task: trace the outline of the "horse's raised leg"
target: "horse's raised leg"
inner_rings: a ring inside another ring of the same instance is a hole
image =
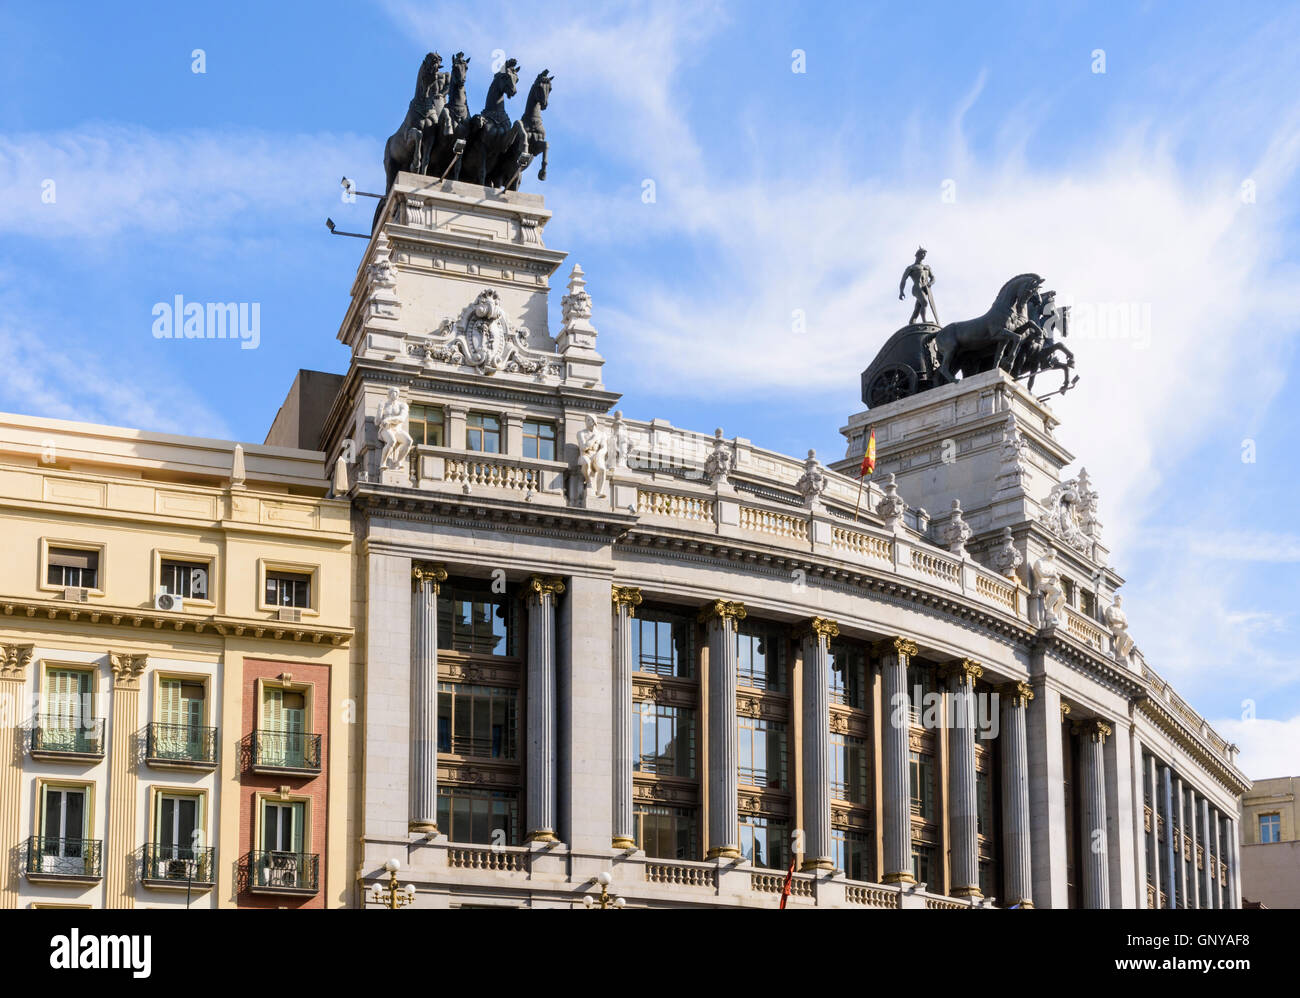
[[[549,144],[546,142],[541,142],[541,149],[542,161],[537,180],[542,181],[546,180],[548,157]]]

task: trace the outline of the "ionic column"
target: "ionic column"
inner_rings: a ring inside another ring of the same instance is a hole
[[[983,897],[979,885],[978,822],[976,767],[974,682],[983,675],[983,668],[973,660],[964,659],[959,664],[947,667],[946,672],[951,682],[951,711],[949,729],[949,776],[951,864],[950,893],[958,897]]]
[[[440,584],[448,577],[443,566],[416,562],[412,567],[410,732],[411,738],[409,830],[428,835],[437,835],[437,728],[438,722],[437,601]]]
[[[147,667],[147,654],[110,653],[109,657],[113,680],[111,708],[111,750],[109,796],[108,833],[102,860],[105,886],[104,903],[106,908],[134,908],[132,867],[135,860],[135,836],[138,806],[135,774],[135,740],[139,725],[139,700],[140,678]]]
[[[738,846],[738,729],[736,711],[737,661],[737,625],[746,615],[744,603],[718,600],[700,610],[699,619],[706,623],[709,657],[708,709],[709,713],[709,801],[708,858],[737,858],[740,854]]]
[[[633,733],[633,632],[635,609],[643,600],[638,588],[613,586],[611,591],[614,616],[612,716],[613,746],[612,815],[613,819],[612,846],[616,849],[630,849],[634,847],[633,785],[634,746]]]
[[[1220,877],[1218,863],[1227,863],[1223,851],[1224,837],[1222,827],[1223,822],[1221,814],[1217,809],[1213,809],[1212,814],[1214,833],[1214,850],[1217,858],[1213,881],[1214,885],[1214,904],[1217,909],[1225,908],[1223,884]]]
[[[23,743],[11,727],[0,740],[0,840],[14,847],[24,840],[20,805],[23,776]],[[16,720],[26,701],[26,674],[35,649],[33,644],[0,644],[0,703],[8,704],[13,716]],[[16,863],[7,862],[0,865],[0,909],[17,908],[22,882]]]
[[[1005,906],[1018,905],[1024,908],[1032,908],[1032,870],[1026,718],[1027,705],[1034,695],[1030,685],[1017,681],[999,689],[1002,708],[1003,831],[1004,880],[1007,896],[1003,901]]]
[[[1174,827],[1177,812],[1174,806],[1174,793],[1172,771],[1170,767],[1166,765],[1161,767],[1162,797],[1164,804],[1164,813],[1166,836],[1166,842],[1163,859],[1167,889],[1167,907],[1176,910],[1180,896],[1178,875],[1175,860],[1176,856],[1181,854],[1180,848],[1176,854],[1175,831]]]
[[[527,716],[528,743],[526,803],[529,842],[555,840],[555,816],[557,804],[556,763],[557,756],[556,697],[557,688],[555,602],[565,587],[560,578],[533,576],[528,581],[526,599],[528,615]]]
[[[1202,883],[1199,906],[1206,908],[1214,907],[1212,898],[1213,892],[1212,868],[1211,857],[1213,838],[1210,829],[1210,816],[1208,800],[1202,796],[1200,803],[1201,846],[1204,857],[1204,864],[1203,873],[1201,877]]]
[[[1082,824],[1083,906],[1090,909],[1104,909],[1109,907],[1108,846],[1106,840],[1106,793],[1104,759],[1104,740],[1111,732],[1111,727],[1098,719],[1090,719],[1074,725],[1074,732],[1080,736],[1081,783],[1083,820]]]
[[[1159,804],[1161,796],[1157,776],[1156,761],[1153,755],[1147,757],[1147,778],[1149,782],[1152,813],[1151,826],[1149,833],[1151,862],[1151,879],[1155,894],[1155,902],[1154,907],[1159,908],[1159,901],[1161,890],[1161,860],[1158,835],[1160,812]]]
[[[910,658],[918,653],[917,644],[900,636],[892,642],[883,642],[882,673],[883,698],[882,745],[884,867],[881,874],[881,883],[915,883],[911,860],[911,798],[909,778],[910,738],[909,700],[907,686],[907,669]]]
[[[1175,783],[1178,833],[1175,856],[1177,865],[1176,872],[1179,894],[1184,910],[1191,907],[1189,888],[1187,881],[1187,859],[1185,850],[1186,840],[1186,791],[1181,777],[1175,777]]]
[[[1204,810],[1198,803],[1198,796],[1193,788],[1189,788],[1189,811],[1191,826],[1191,856],[1192,886],[1191,893],[1192,907],[1198,909],[1206,905],[1203,878],[1196,868],[1198,847],[1204,856],[1204,865],[1208,870],[1208,849],[1204,841],[1204,828],[1198,816]],[[1201,806],[1205,803],[1202,799]]]
[[[830,745],[829,676],[830,666],[829,641],[839,634],[838,624],[832,620],[816,617],[809,622],[803,638],[803,690],[802,705],[805,850],[802,870],[832,869],[831,806],[829,760]]]

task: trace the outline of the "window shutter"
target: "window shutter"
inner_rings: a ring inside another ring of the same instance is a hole
[[[269,687],[264,689],[263,718],[263,725],[265,729],[275,731],[284,731],[284,692],[281,688]]]
[[[181,698],[181,680],[167,679],[160,683],[160,710],[161,722],[165,725],[182,725],[184,721]]]

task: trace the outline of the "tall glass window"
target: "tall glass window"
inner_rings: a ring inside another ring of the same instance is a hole
[[[934,766],[932,757],[926,754],[910,752],[910,781],[912,800],[912,811],[928,821],[934,819]]]
[[[518,845],[518,793],[511,791],[492,791],[440,785],[438,789],[437,816],[438,827],[453,842]]]
[[[783,869],[788,866],[790,855],[789,828],[786,822],[751,815],[741,814],[739,820],[740,851],[754,866]]]
[[[781,722],[745,717],[738,719],[739,731],[739,780],[742,784],[783,790],[786,785],[787,757],[786,725]]]
[[[659,858],[683,860],[694,860],[699,858],[699,851],[696,809],[688,807],[676,807],[648,804],[635,804],[633,813],[634,825],[634,839],[638,848],[644,850],[648,858]]]
[[[1279,814],[1266,814],[1259,816],[1259,837],[1261,843],[1276,843],[1281,841],[1281,823]]]
[[[857,709],[865,709],[866,669],[866,651],[861,646],[843,641],[833,641],[830,646],[829,690],[831,703],[841,704]]]
[[[460,584],[443,584],[438,595],[438,648],[453,651],[498,656],[515,656],[515,634],[516,604],[507,593],[494,593],[489,587]]]
[[[849,880],[872,881],[872,841],[867,833],[860,831],[832,828],[832,858],[835,868],[843,871]]]
[[[441,407],[426,405],[411,405],[409,415],[409,431],[415,445],[443,446],[444,442],[444,412]]]
[[[651,774],[693,778],[696,774],[696,723],[694,710],[646,701],[638,701],[633,704],[634,727],[633,771]]]
[[[523,456],[548,460],[554,460],[556,451],[556,428],[554,423],[525,420],[522,427],[523,447]]]
[[[830,773],[832,798],[856,804],[867,803],[866,739],[833,732],[830,737]]]
[[[786,689],[785,675],[785,635],[782,629],[761,623],[745,620],[740,622],[737,633],[738,665],[737,681],[739,685],[764,690],[782,692]]]
[[[689,679],[693,674],[692,623],[686,616],[651,608],[639,612],[632,620],[633,666],[635,671]]]
[[[466,449],[489,453],[500,453],[500,419],[492,415],[481,413],[469,413],[466,422]]]
[[[440,683],[438,699],[438,751],[451,754],[508,760],[517,759],[517,709],[518,691],[511,688],[449,683]]]
[[[914,841],[912,845],[912,857],[913,875],[918,883],[924,883],[932,887],[937,887],[938,866],[936,860],[936,851],[934,847]]]

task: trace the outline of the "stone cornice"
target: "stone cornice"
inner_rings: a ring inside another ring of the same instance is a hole
[[[1182,750],[1192,757],[1211,777],[1216,779],[1236,797],[1250,789],[1251,781],[1234,766],[1214,753],[1177,717],[1165,707],[1157,697],[1143,696],[1135,700],[1136,711],[1144,715]]]

